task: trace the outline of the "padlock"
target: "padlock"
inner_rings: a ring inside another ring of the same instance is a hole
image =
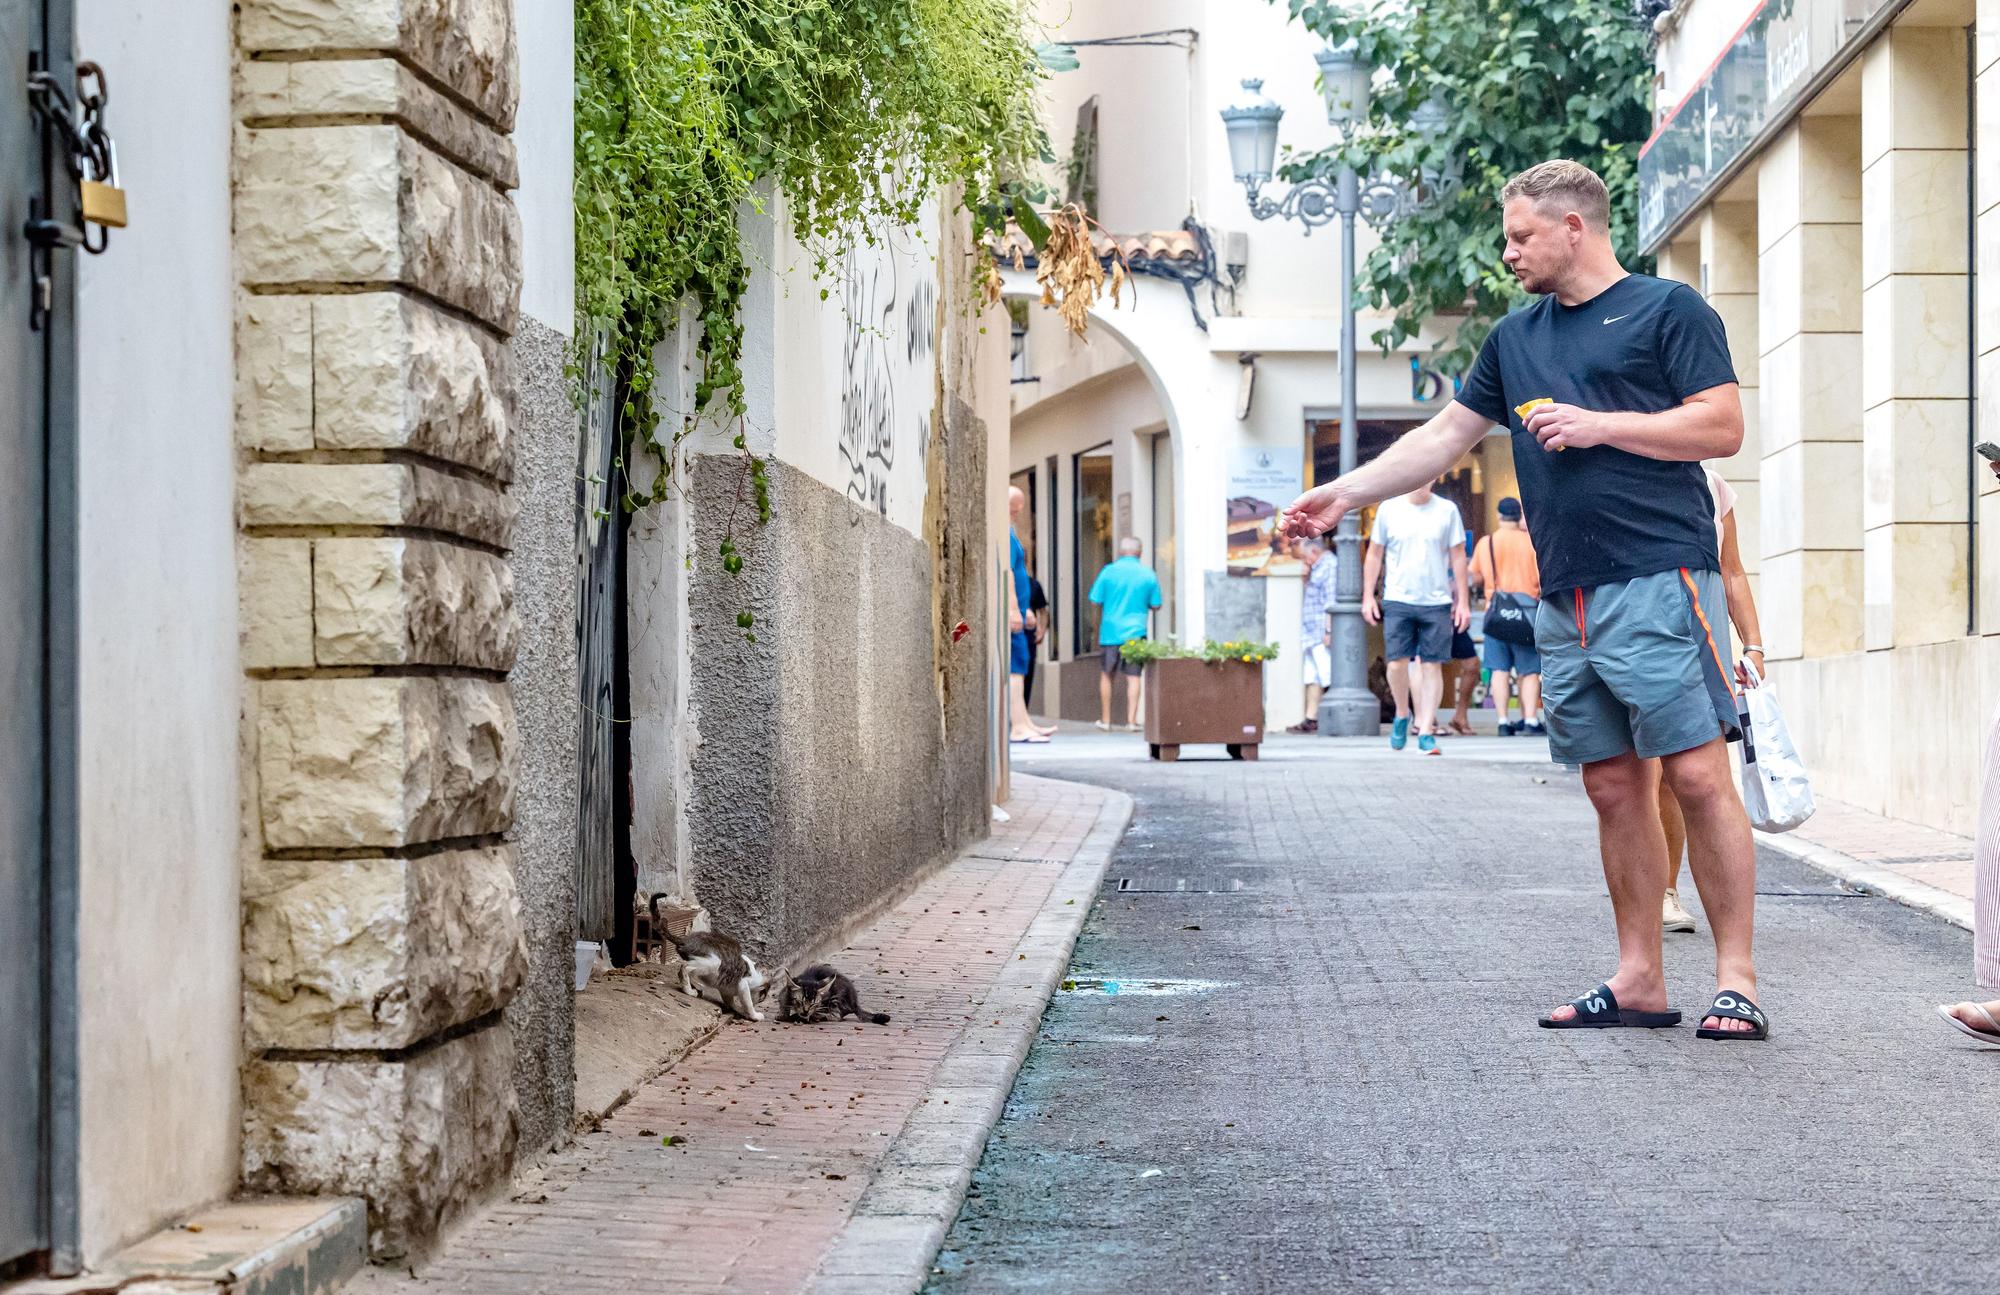
[[[115,144],[108,146],[109,174],[106,180],[82,179],[80,183],[80,210],[84,221],[112,228],[124,228],[127,224],[126,196],[119,184]]]

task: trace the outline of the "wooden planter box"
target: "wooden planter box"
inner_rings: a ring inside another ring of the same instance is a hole
[[[1183,744],[1212,743],[1225,745],[1232,759],[1256,760],[1263,735],[1263,705],[1262,664],[1233,661],[1211,664],[1196,658],[1152,660],[1144,668],[1144,735],[1154,759],[1177,761]]]

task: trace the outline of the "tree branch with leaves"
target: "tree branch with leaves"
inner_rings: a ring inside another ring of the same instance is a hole
[[[1288,160],[1279,173],[1289,181],[1336,176],[1341,163],[1407,177],[1454,159],[1463,169],[1464,185],[1448,203],[1389,225],[1357,274],[1358,301],[1391,316],[1372,339],[1386,351],[1414,336],[1436,316],[1461,316],[1461,325],[1440,341],[1438,367],[1462,371],[1494,324],[1525,297],[1504,264],[1498,195],[1508,178],[1534,164],[1560,156],[1590,165],[1612,191],[1612,238],[1627,268],[1647,268],[1637,253],[1637,153],[1651,128],[1649,33],[1630,8],[1603,0],[1552,0],[1540,5],[1519,5],[1510,0],[1375,0],[1361,8],[1326,0],[1274,0],[1330,44],[1352,41],[1379,72],[1368,121],[1339,146]],[[1408,125],[1420,104],[1436,94],[1449,110],[1446,128],[1428,141]]]

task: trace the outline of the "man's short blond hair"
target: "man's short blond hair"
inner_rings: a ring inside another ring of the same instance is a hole
[[[1564,159],[1555,159],[1535,165],[1513,177],[1502,190],[1502,205],[1516,197],[1527,197],[1546,210],[1575,211],[1589,226],[1608,233],[1610,200],[1607,186],[1595,172],[1581,163]]]

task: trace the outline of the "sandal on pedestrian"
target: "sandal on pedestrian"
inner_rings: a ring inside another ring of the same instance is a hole
[[[1991,1030],[1981,1029],[1960,1019],[1951,1012],[1949,1005],[1938,1005],[1937,1010],[1952,1027],[1990,1046],[2000,1047],[2000,1021],[1981,1004],[1968,1002],[1962,1006],[1968,1006],[1984,1020]]]
[[[1555,1020],[1551,1014],[1538,1018],[1538,1026],[1548,1029],[1661,1028],[1676,1026],[1681,1023],[1681,1012],[1673,1010],[1654,1012],[1620,1008],[1607,984],[1570,1000],[1576,1015],[1566,1020]]]
[[[1724,990],[1718,993],[1704,1019],[1710,1017],[1735,1019],[1752,1023],[1753,1029],[1746,1031],[1724,1030],[1704,1026],[1697,1029],[1696,1036],[1703,1039],[1760,1041],[1769,1038],[1768,1020],[1758,1006],[1746,996],[1737,991]]]

